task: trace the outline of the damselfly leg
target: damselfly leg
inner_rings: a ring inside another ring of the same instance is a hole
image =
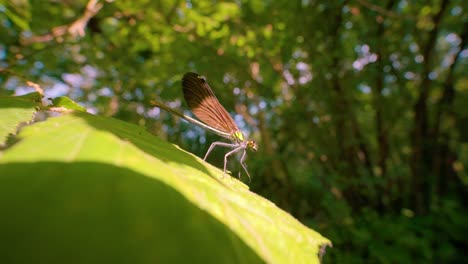
[[[214,142],[210,145],[210,146],[206,154],[205,155],[204,160],[207,160],[206,159],[210,153],[214,148],[214,147],[218,146],[230,148],[234,149],[225,154],[224,159],[224,174],[226,174],[227,166],[227,160],[229,156],[236,153],[242,151],[240,150],[244,150],[241,157],[241,165],[246,172],[248,176],[250,181],[251,178],[249,173],[248,172],[244,162],[246,158],[246,145],[244,142],[238,143],[215,142]],[[239,173],[239,179],[240,177],[240,171]]]
[[[231,148],[235,148],[239,146],[239,144],[238,143],[234,143],[218,142],[213,142],[210,146],[203,160],[207,160],[206,159],[211,151],[215,148],[213,147],[219,146]]]
[[[241,157],[240,162],[241,165],[247,174],[247,175],[249,179],[249,183],[251,182],[251,178],[246,166],[245,161],[247,152],[245,148],[244,147],[244,152],[243,152]],[[240,177],[240,170],[239,172],[239,179]]]

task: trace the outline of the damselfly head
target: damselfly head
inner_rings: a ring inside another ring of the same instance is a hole
[[[258,146],[256,142],[253,140],[248,140],[247,143],[247,148],[255,152],[256,151],[258,150]]]

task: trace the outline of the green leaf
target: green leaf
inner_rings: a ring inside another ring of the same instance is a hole
[[[72,255],[75,263],[186,263],[188,259],[192,263],[318,263],[319,246],[330,244],[329,240],[305,226],[267,200],[249,191],[244,184],[198,158],[150,134],[140,127],[120,121],[80,112],[53,118],[24,128],[19,135],[20,141],[0,155],[0,233],[5,244],[0,246],[0,254],[11,263],[54,262],[66,263]]]
[[[66,96],[61,96],[53,99],[52,100],[53,105],[56,107],[63,107],[70,110],[75,110],[79,111],[86,112],[86,108],[83,107],[77,103]]]
[[[0,97],[0,145],[5,144],[9,134],[15,134],[18,128],[21,123],[28,122],[32,120],[36,111],[36,107],[39,105],[34,101],[36,101],[38,93],[33,93],[18,97]]]
[[[40,102],[43,96],[38,92],[33,92],[31,93],[30,93],[15,97],[20,99],[27,100],[35,102]]]
[[[30,30],[29,24],[31,19],[31,6],[28,0],[16,0],[14,1],[8,1],[5,6],[4,2],[0,2],[0,6],[4,5],[4,7],[3,11],[10,20],[20,28],[23,30]]]

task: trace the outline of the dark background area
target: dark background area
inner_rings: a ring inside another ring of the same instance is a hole
[[[219,140],[217,136],[151,107],[148,101],[155,99],[188,113],[188,108],[183,99],[180,79],[186,71],[195,71],[205,76],[220,101],[232,115],[242,130],[259,143],[259,152],[248,154],[247,164],[253,178],[249,188],[269,199],[307,225],[332,240],[334,247],[327,250],[324,263],[466,263],[468,224],[467,198],[468,174],[468,27],[467,2],[462,0],[420,1],[312,1],[144,1],[63,1],[13,0],[0,3],[0,94],[22,94],[32,90],[25,82],[32,81],[44,88],[48,97],[68,95],[94,113],[110,116],[147,127],[150,131],[202,158],[211,142]],[[224,149],[216,149],[207,161],[221,168],[223,162]],[[242,168],[232,159],[228,168],[235,174]]]

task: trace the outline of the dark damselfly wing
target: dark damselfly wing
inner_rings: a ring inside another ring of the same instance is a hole
[[[186,102],[195,116],[208,125],[216,129],[232,134],[239,130],[231,116],[219,102],[204,77],[195,73],[189,72],[184,75],[182,80],[183,92]]]

